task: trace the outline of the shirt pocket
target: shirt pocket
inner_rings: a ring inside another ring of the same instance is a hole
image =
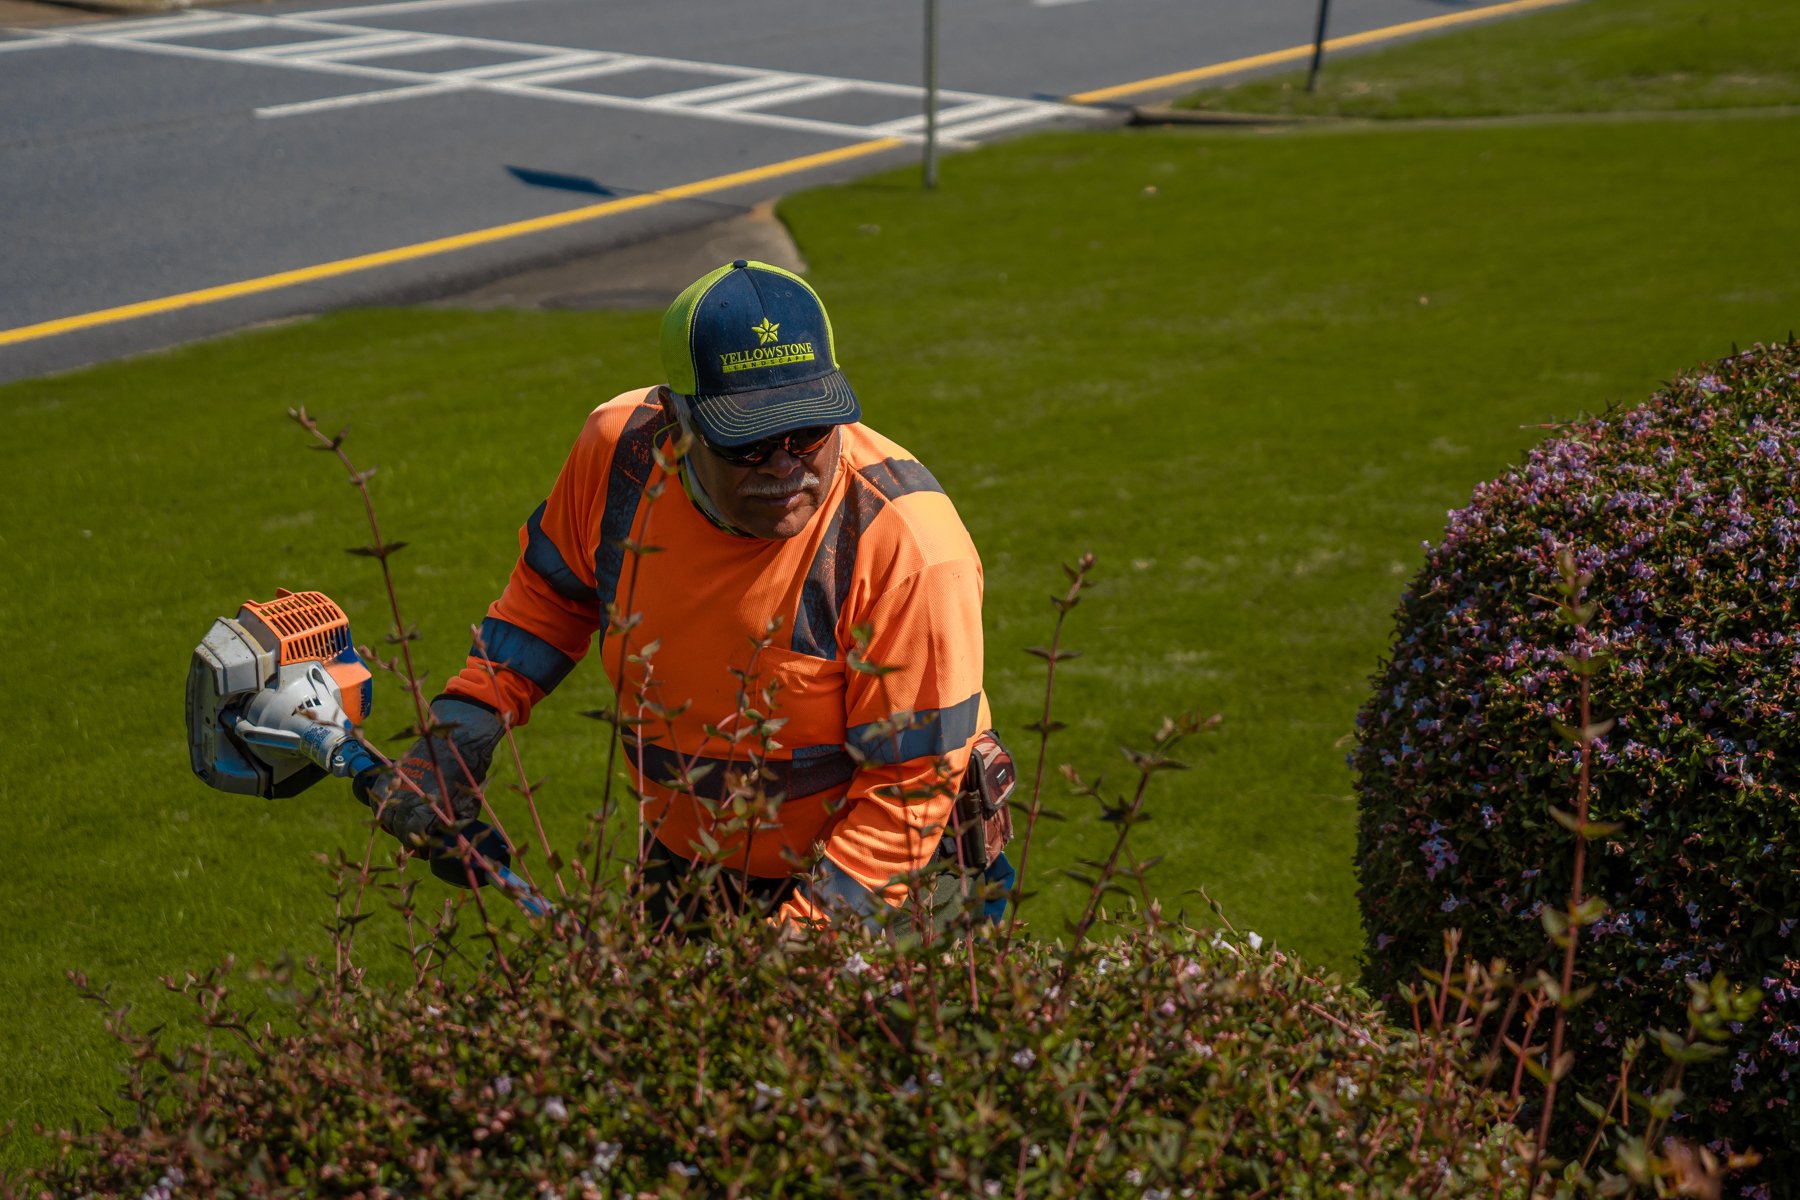
[[[758,691],[765,686],[774,688],[772,716],[786,721],[775,736],[783,748],[797,757],[841,749],[845,740],[845,663],[840,660],[829,660],[769,646],[758,655],[752,668]]]

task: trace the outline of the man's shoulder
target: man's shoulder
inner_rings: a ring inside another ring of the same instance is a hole
[[[666,424],[661,403],[661,386],[651,386],[622,393],[592,409],[587,416],[577,437],[571,457],[587,470],[603,470],[613,461],[616,450],[623,445],[637,445],[637,458],[647,458],[656,433]]]
[[[844,426],[841,454],[846,465],[890,501],[914,493],[944,494],[944,489],[928,468],[903,446],[861,423]]]
[[[591,410],[584,426],[583,437],[597,436],[616,441],[623,437],[628,429],[657,417],[662,412],[661,385],[654,385],[624,392],[608,400]]]
[[[863,549],[879,551],[875,557],[897,567],[905,563],[915,568],[952,559],[976,557],[973,544],[943,485],[925,464],[900,444],[860,423],[845,428],[842,454],[844,469],[855,477],[844,502],[848,507],[847,518],[857,524]]]

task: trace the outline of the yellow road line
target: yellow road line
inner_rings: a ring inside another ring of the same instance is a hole
[[[1313,51],[1313,44],[1308,44],[1067,96],[1074,103],[1098,103],[1138,93],[1185,85],[1254,69],[1308,59]],[[1530,10],[1569,4],[1575,0],[1510,0],[1505,3],[1408,22],[1352,35],[1327,39],[1324,45],[1327,52],[1374,44],[1401,37]]]
[[[541,232],[704,195],[871,155],[906,144],[903,138],[881,138],[649,193],[321,264],[0,331],[0,347],[331,278]]]

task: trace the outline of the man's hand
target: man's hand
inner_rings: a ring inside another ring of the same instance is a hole
[[[434,735],[420,738],[391,769],[365,772],[354,781],[353,789],[358,798],[376,810],[381,826],[401,841],[416,848],[425,846],[444,826],[444,812],[459,822],[475,818],[480,810],[479,790],[505,728],[499,716],[483,706],[442,695],[430,705]],[[439,780],[449,790],[446,804]]]

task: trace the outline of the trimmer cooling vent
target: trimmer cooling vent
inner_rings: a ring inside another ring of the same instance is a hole
[[[245,605],[256,613],[280,637],[283,644],[283,661],[314,659],[329,663],[352,647],[348,618],[334,601],[319,591],[288,593],[268,602],[250,602]]]

